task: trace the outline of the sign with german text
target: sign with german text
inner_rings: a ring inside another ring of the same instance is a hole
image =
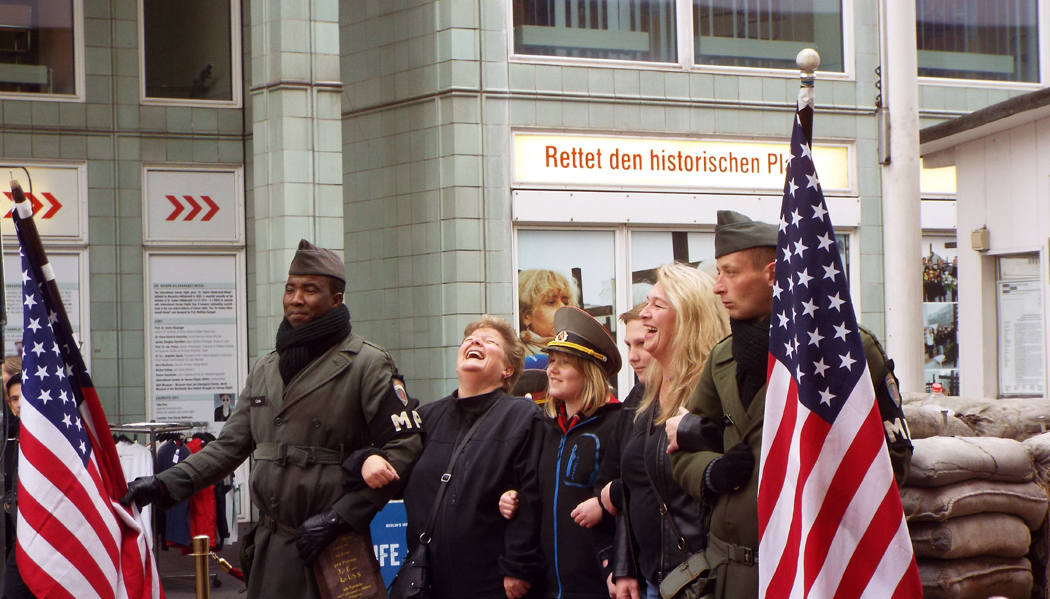
[[[755,193],[781,192],[784,186],[785,174],[791,154],[788,141],[751,141],[556,135],[514,133],[514,184],[520,188],[532,185],[587,188],[625,188],[632,189],[667,188]],[[813,146],[813,158],[822,176],[821,184],[826,193],[854,193],[848,144],[818,144]]]
[[[159,243],[202,242],[224,244],[241,243],[243,236],[243,190],[239,169],[180,169],[147,167],[144,184],[145,211],[146,215],[144,238],[147,243]]]
[[[32,204],[38,231],[44,240],[79,240],[82,236],[81,226],[82,210],[86,203],[86,172],[83,164],[67,165],[27,166],[11,163],[0,165],[0,173],[19,181]],[[10,191],[5,191],[0,199],[0,229],[5,236],[15,236],[11,212],[13,202]]]

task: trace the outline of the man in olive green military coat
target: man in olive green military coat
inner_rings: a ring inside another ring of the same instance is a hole
[[[195,455],[156,476],[135,479],[122,501],[168,507],[221,480],[251,455],[255,459],[250,476],[251,497],[262,518],[254,533],[254,556],[248,582],[248,597],[310,598],[319,596],[310,565],[338,535],[353,529],[369,539],[369,523],[405,480],[421,449],[421,421],[389,354],[351,331],[349,312],[342,302],[345,279],[344,263],[336,254],[302,240],[290,267],[283,300],[284,318],[276,336],[276,350],[255,363],[235,409],[217,439]],[[342,463],[359,470],[369,487],[346,493],[341,480]]]
[[[714,290],[729,313],[732,334],[714,347],[687,407],[688,413],[667,421],[674,477],[688,493],[714,506],[711,517],[707,560],[716,567],[715,598],[754,599],[758,594],[758,521],[757,508],[758,466],[761,450],[768,358],[770,316],[772,309],[777,227],[759,222],[732,211],[719,211],[715,239],[715,252],[719,274]],[[911,445],[892,369],[876,339],[863,328],[860,332],[883,420],[894,473],[899,485],[906,476],[911,454]]]

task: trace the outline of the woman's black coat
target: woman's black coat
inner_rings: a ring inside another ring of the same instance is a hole
[[[423,450],[403,492],[408,519],[407,538],[409,551],[415,548],[431,512],[441,476],[445,471],[457,441],[489,406],[493,408],[468,442],[455,467],[438,513],[428,552],[433,580],[433,598],[438,599],[505,599],[504,575],[529,581],[537,591],[541,585],[544,564],[540,546],[540,495],[536,471],[545,431],[540,410],[531,400],[514,397],[497,390],[480,396],[460,399],[455,394],[418,409],[426,429]],[[519,507],[515,517],[508,522],[499,512],[498,502],[503,492],[514,489],[519,492]]]
[[[629,527],[617,526],[615,570],[618,576],[636,572],[638,577],[658,585],[665,574],[680,564],[692,554],[706,548],[710,514],[707,506],[686,493],[673,478],[670,457],[667,453],[668,441],[664,424],[653,424],[653,417],[659,406],[655,401],[635,422],[621,457],[621,474],[625,495]],[[668,511],[666,517],[660,514],[661,497],[667,505]],[[685,549],[679,547],[679,531],[685,542]],[[623,563],[628,559],[635,563]]]

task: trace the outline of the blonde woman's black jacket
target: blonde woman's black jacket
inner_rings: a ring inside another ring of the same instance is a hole
[[[540,495],[536,471],[545,431],[540,410],[531,400],[514,397],[497,390],[480,396],[459,399],[456,394],[418,409],[426,427],[423,450],[404,490],[404,500],[408,518],[407,539],[410,551],[416,547],[431,511],[439,484],[457,442],[486,409],[493,407],[467,444],[454,469],[437,516],[428,553],[435,599],[505,599],[504,575],[526,580],[539,590],[544,564],[540,546]],[[511,489],[519,491],[519,507],[515,517],[508,522],[499,512],[498,501],[504,492]]]
[[[572,511],[582,502],[595,497],[595,488],[603,486],[610,480],[599,480],[599,468],[615,435],[621,403],[611,403],[600,407],[591,416],[582,416],[574,427],[563,433],[556,419],[546,418],[547,429],[540,461],[540,485],[542,500],[542,545],[547,564],[545,583],[545,597],[567,599],[607,599],[608,593],[599,554],[612,545],[615,526],[615,519],[604,511],[602,523],[591,529],[580,527],[571,516]]]
[[[672,476],[671,457],[667,453],[668,441],[663,423],[653,425],[653,417],[659,405],[655,401],[645,412],[637,417],[621,457],[621,473],[630,528],[617,527],[615,572],[617,576],[635,575],[657,585],[665,575],[694,553],[706,549],[711,510],[704,504],[686,493]],[[660,515],[660,497],[669,508],[666,516]],[[685,539],[685,549],[679,548],[678,531]]]

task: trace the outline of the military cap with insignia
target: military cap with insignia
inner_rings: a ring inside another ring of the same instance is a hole
[[[571,354],[594,361],[603,369],[607,376],[614,376],[620,369],[622,364],[615,340],[597,320],[581,309],[569,306],[560,308],[555,314],[554,321],[555,336],[542,351],[546,352],[557,351]]]
[[[346,282],[346,275],[344,262],[336,253],[330,250],[316,246],[307,240],[302,239],[289,267],[288,275],[293,276],[324,275]]]
[[[737,212],[728,210],[718,210],[717,215],[717,223],[715,231],[715,258],[719,258],[728,254],[756,247],[777,246],[778,227],[774,225],[757,221]]]

